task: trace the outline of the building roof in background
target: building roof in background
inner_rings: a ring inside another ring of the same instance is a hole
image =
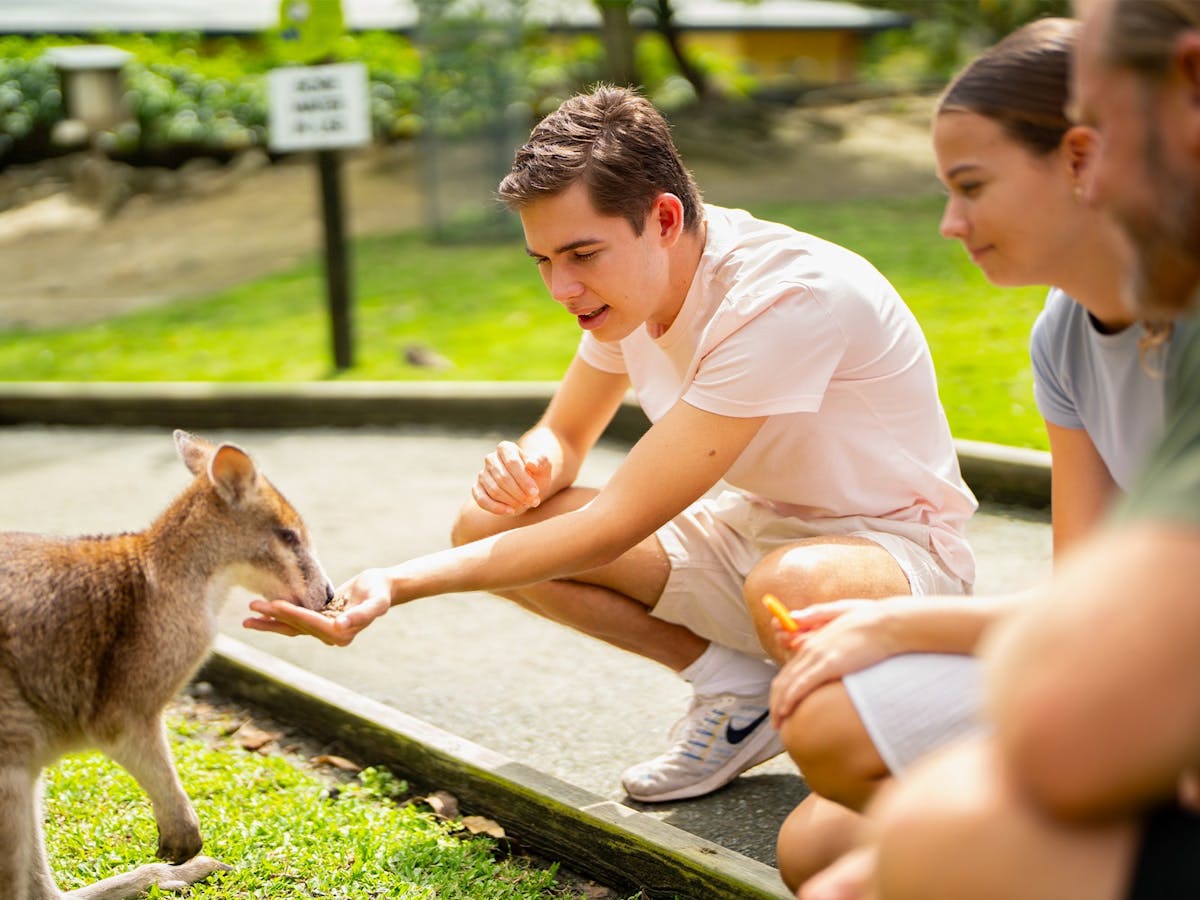
[[[4,0],[0,5],[0,33],[33,34],[88,34],[100,31],[130,32],[197,31],[213,33],[255,33],[274,26],[279,18],[279,0],[114,0]],[[753,4],[727,0],[674,0],[678,27],[693,30],[722,29],[756,30],[772,28],[854,30],[872,31],[904,26],[909,20],[899,14],[834,0],[763,0]],[[418,20],[415,0],[341,0],[347,26],[356,30],[380,29],[405,31],[413,28]],[[599,27],[600,17],[593,0],[530,0],[529,18],[552,28],[589,29]]]
[[[786,28],[791,29],[876,30],[905,26],[911,21],[908,17],[894,12],[870,8],[849,2],[826,2],[822,0],[760,0],[754,3],[731,2],[727,0],[675,0],[676,17],[681,27],[692,29],[726,29],[733,27],[744,29]]]

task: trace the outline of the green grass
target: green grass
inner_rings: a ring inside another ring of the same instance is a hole
[[[414,232],[360,240],[354,245],[356,366],[340,373],[333,372],[321,267],[317,261],[218,294],[124,316],[91,326],[34,332],[0,330],[0,380],[141,380],[294,381],[333,378],[376,380],[553,380],[560,376],[578,343],[578,327],[547,295],[518,238],[506,243],[437,245]],[[1027,335],[1046,292],[1042,288],[997,289],[987,283],[957,245],[937,236],[941,197],[919,198],[758,207],[753,211],[844,244],[868,258],[894,283],[916,314],[928,336],[939,375],[942,398],[955,436],[1039,448],[1047,444],[1033,400]],[[402,356],[410,342],[427,345],[455,363],[453,368],[438,370],[411,367]]]
[[[231,871],[217,873],[192,888],[187,897],[232,900],[269,897],[388,898],[479,898],[493,900],[578,896],[556,882],[556,867],[539,868],[515,858],[499,859],[494,839],[456,835],[454,826],[415,806],[398,804],[390,798],[404,786],[385,771],[368,769],[355,782],[331,791],[331,782],[281,755],[257,755],[233,746],[211,724],[170,718],[177,768],[201,820],[206,853],[233,866]],[[99,753],[69,755],[46,773],[47,850],[61,890],[70,890],[153,860],[156,832],[148,800],[128,774]],[[151,889],[150,897],[176,896]]]

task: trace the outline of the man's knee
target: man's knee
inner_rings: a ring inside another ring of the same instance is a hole
[[[537,507],[525,511],[517,515],[502,516],[489,513],[478,506],[473,499],[468,499],[460,509],[451,529],[452,545],[457,546],[541,521],[580,508],[598,493],[595,489],[571,487],[550,496]]]
[[[761,599],[765,593],[773,593],[791,608],[799,609],[810,605],[848,598],[877,598],[907,593],[909,589],[907,578],[897,561],[878,544],[865,538],[848,536],[832,536],[819,539],[812,539],[781,547],[763,556],[749,573],[744,584],[745,598],[758,622],[760,617]]]
[[[772,616],[762,602],[763,595],[774,594],[790,609],[798,609],[817,603],[840,598],[837,594],[834,581],[826,577],[820,566],[803,565],[793,547],[784,547],[764,555],[748,574],[743,584],[743,598],[760,641],[769,650],[773,642]]]
[[[833,581],[815,559],[810,566],[804,558],[805,554],[792,547],[784,547],[771,552],[762,557],[748,574],[744,584],[744,593],[747,603],[761,608],[761,597],[767,593],[773,593],[795,608],[837,598],[831,595],[833,590]]]
[[[515,523],[515,519],[498,516],[481,509],[473,500],[467,500],[460,508],[451,528],[450,538],[453,546],[460,546],[492,535],[511,528]]]
[[[770,653],[775,639],[771,624],[772,616],[762,602],[763,596],[768,593],[779,595],[778,579],[773,578],[761,561],[749,574],[743,584],[743,599],[758,638],[763,647]],[[785,592],[784,597],[789,596]]]

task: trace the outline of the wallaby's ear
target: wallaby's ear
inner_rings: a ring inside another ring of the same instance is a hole
[[[234,444],[222,444],[213,454],[208,464],[209,476],[218,494],[231,505],[236,505],[248,496],[255,486],[257,478],[257,470],[250,456]]]
[[[173,434],[178,451],[188,469],[195,475],[199,475],[206,470],[208,461],[214,450],[214,445],[208,441],[181,429],[176,429]]]

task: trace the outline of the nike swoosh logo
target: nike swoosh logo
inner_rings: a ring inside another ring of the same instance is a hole
[[[735,728],[731,722],[727,724],[726,735],[726,740],[731,744],[735,745],[740,743],[754,731],[759,726],[766,720],[769,714],[769,710],[765,711],[743,728]]]

